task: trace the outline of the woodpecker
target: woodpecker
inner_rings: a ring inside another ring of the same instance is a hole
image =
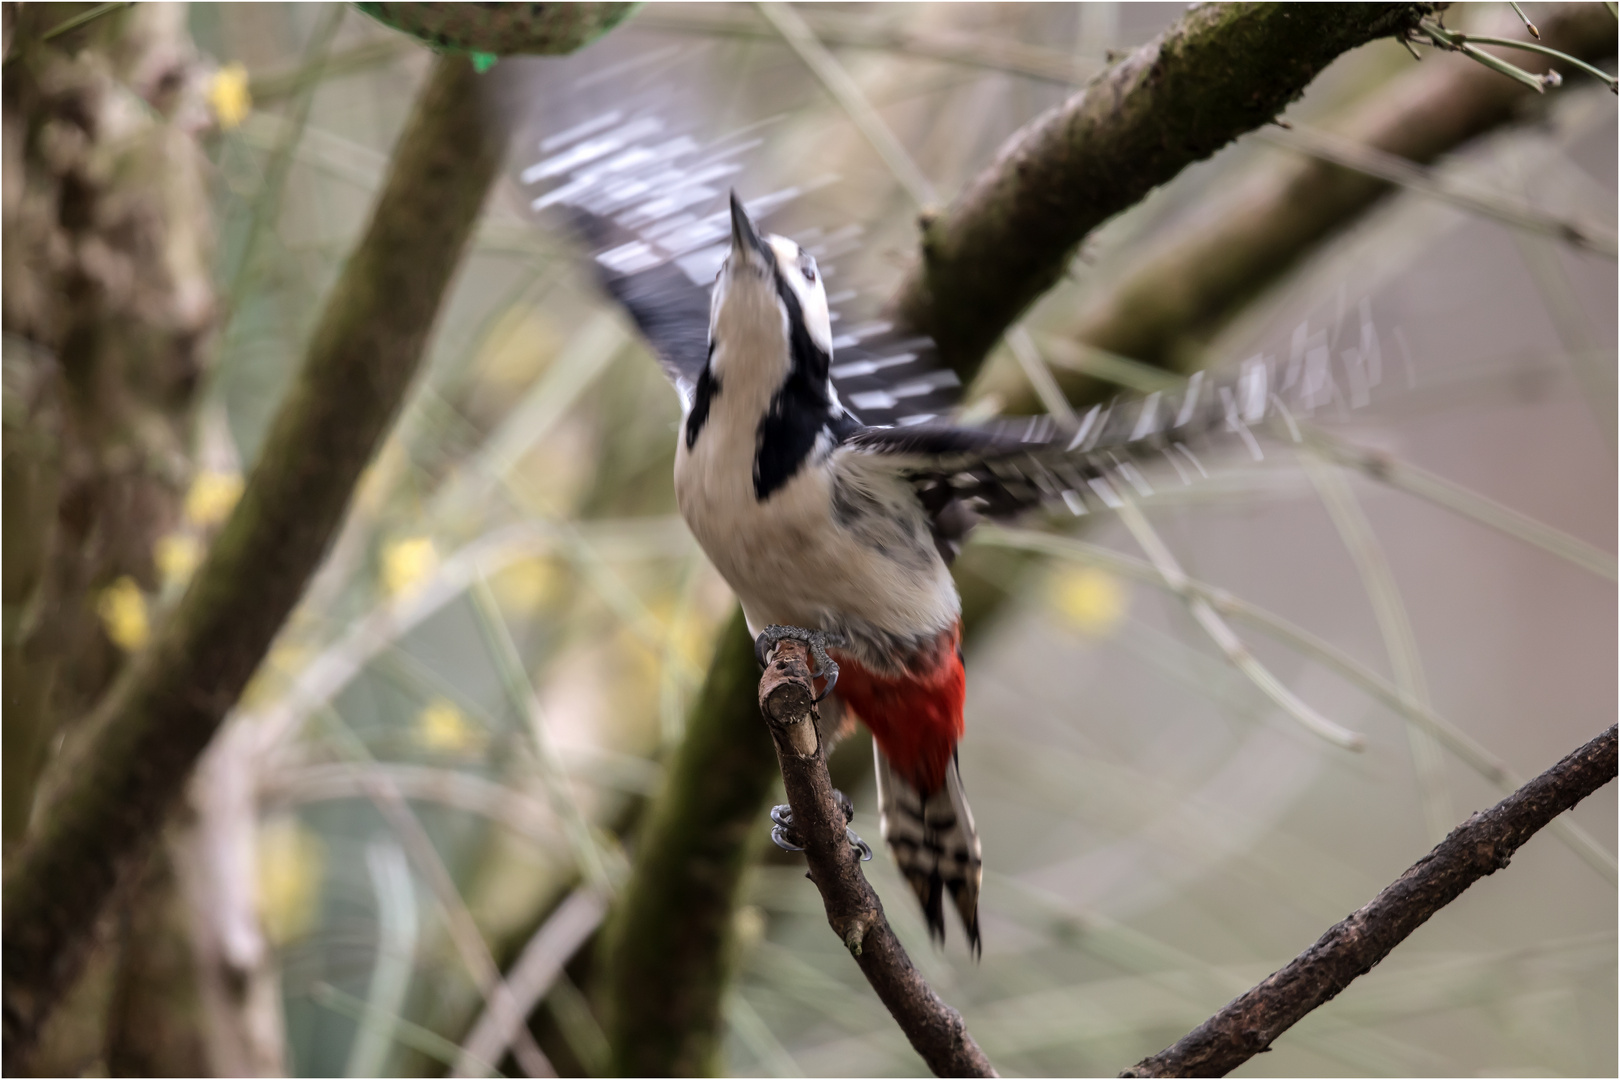
[[[554,184],[532,201],[534,210],[563,206],[593,249],[602,284],[634,319],[681,397],[674,481],[679,509],[702,549],[735,592],[762,657],[784,636],[809,642],[832,707],[863,722],[873,734],[881,833],[923,909],[932,937],[943,941],[947,895],[960,916],[971,951],[980,951],[981,845],[958,768],[966,684],[961,648],[961,605],[948,566],[980,518],[1007,518],[1048,502],[1080,515],[1151,489],[1137,462],[1163,458],[1187,481],[1203,470],[1192,448],[1212,436],[1234,437],[1259,454],[1250,426],[1288,413],[1270,387],[1270,366],[1256,357],[1225,381],[1194,375],[1182,389],[1098,406],[1071,424],[1040,416],[967,427],[942,421],[958,384],[930,341],[880,321],[833,334],[834,317],[817,258],[791,238],[760,234],[752,218],[792,200],[797,187],[708,213],[696,209],[719,195],[712,180],[736,171],[737,143],[706,148],[683,136],[668,138],[658,118],[612,112],[542,141],[544,159],[524,171],[524,182]],[[1281,389],[1306,410],[1335,398],[1326,349],[1291,356]],[[778,838],[788,822],[777,807]]]
[[[957,747],[964,734],[965,674],[961,650],[961,603],[948,567],[969,530],[981,517],[1007,517],[1049,500],[1082,514],[1092,505],[1119,506],[1122,483],[1145,492],[1148,484],[1133,458],[1166,455],[1187,480],[1187,466],[1203,471],[1188,444],[1218,429],[1235,432],[1257,451],[1247,427],[1269,415],[1267,365],[1252,360],[1234,382],[1208,387],[1195,375],[1182,392],[1097,407],[1072,426],[1041,416],[971,428],[913,414],[894,425],[867,425],[841,400],[837,384],[899,367],[908,380],[850,396],[878,409],[937,391],[941,380],[914,370],[932,351],[928,342],[887,340],[885,351],[860,342],[862,360],[834,362],[834,337],[824,282],[813,255],[788,237],[761,234],[733,191],[723,261],[707,299],[705,334],[695,288],[666,261],[650,258],[646,241],[618,234],[609,219],[581,211],[577,219],[597,244],[617,243],[598,258],[606,284],[648,336],[683,397],[673,478],[680,511],[703,550],[734,591],[763,655],[783,636],[807,639],[838,704],[873,734],[881,833],[922,906],[932,937],[944,940],[944,898],[949,895],[975,954],[982,948],[977,914],[983,864],[980,841],[958,769]],[[690,227],[719,233],[711,216]]]
[[[903,465],[844,407],[830,377],[832,333],[825,289],[814,258],[788,237],[760,235],[734,192],[730,204],[730,248],[712,292],[707,355],[679,432],[674,475],[679,509],[707,556],[736,593],[752,634],[769,638],[773,626],[808,630],[836,661],[838,697],[873,733],[877,763],[880,827],[902,871],[922,902],[932,933],[943,936],[943,896],[950,894],[973,948],[979,947],[980,844],[958,771],[955,748],[962,736],[965,678],[960,647],[961,607],[934,520]]]

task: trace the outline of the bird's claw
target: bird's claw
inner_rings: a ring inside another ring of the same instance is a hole
[[[838,679],[839,666],[827,652],[828,646],[837,647],[847,643],[842,635],[834,631],[812,630],[797,627],[773,624],[766,627],[755,641],[756,658],[762,668],[767,667],[776,647],[784,640],[797,640],[805,643],[816,666],[811,678],[825,678],[825,686],[815,699],[818,703],[833,691]]]
[[[793,852],[804,851],[804,845],[800,843],[797,834],[792,831],[792,818],[791,809],[788,804],[781,804],[773,807],[769,813],[774,825],[771,832],[771,839],[781,850]]]
[[[804,846],[794,829],[791,808],[787,803],[773,806],[770,816],[774,824],[771,833],[771,839],[782,850],[793,852],[804,851]],[[872,861],[873,855],[871,847],[850,828],[847,823],[852,820],[854,812],[853,804],[843,793],[835,789],[834,794],[846,819],[846,838],[862,862]]]

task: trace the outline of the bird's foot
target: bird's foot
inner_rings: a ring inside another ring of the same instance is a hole
[[[804,850],[804,845],[794,829],[791,807],[785,803],[772,807],[770,816],[774,824],[771,834],[772,841],[782,850],[795,852]],[[834,793],[846,822],[846,837],[862,862],[869,861],[874,857],[871,847],[848,827],[854,816],[853,804],[846,795],[835,789]]]
[[[811,678],[825,678],[825,686],[815,699],[818,703],[833,690],[839,676],[839,665],[831,659],[827,652],[828,646],[835,647],[847,644],[843,636],[834,631],[812,630],[797,627],[772,624],[766,627],[755,641],[756,658],[762,668],[767,666],[777,646],[784,640],[797,640],[805,643],[816,666]]]

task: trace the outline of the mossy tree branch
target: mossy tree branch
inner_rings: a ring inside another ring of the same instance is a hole
[[[90,718],[84,736],[54,764],[36,826],[4,880],[3,976],[5,1054],[8,1065],[26,1050],[77,968],[96,917],[151,846],[200,754],[237,698],[315,569],[347,505],[357,477],[380,442],[412,381],[449,283],[498,167],[498,141],[485,118],[472,65],[464,57],[437,60],[397,146],[369,225],[325,304],[297,379],[283,402],[242,498],[170,619]]]
[[[1367,973],[1422,924],[1482,878],[1508,866],[1517,849],[1551,821],[1617,777],[1616,727],[1611,727],[1486,812],[1474,814],[1369,903],[1329,929],[1314,945],[1173,1045],[1120,1074],[1127,1077],[1222,1076],[1267,1048],[1289,1027],[1342,992],[1355,978]]]
[[[949,365],[967,382],[985,355],[1026,308],[1060,279],[1077,245],[1087,233],[1196,161],[1204,159],[1238,136],[1272,120],[1338,55],[1375,39],[1401,33],[1433,5],[1396,3],[1315,5],[1231,3],[1199,5],[1164,33],[1103,73],[1066,102],[1026,125],[1005,144],[995,160],[942,214],[924,221],[921,258],[908,273],[892,306],[904,323],[933,337]]]
[[[1124,271],[1089,293],[1076,318],[1061,333],[1081,343],[1166,368],[1181,369],[1222,323],[1329,238],[1373,208],[1394,189],[1388,182],[1312,157],[1282,156],[1266,159],[1233,190],[1210,202],[1193,220],[1131,260]],[[1346,140],[1426,164],[1479,136],[1510,122],[1533,91],[1462,56],[1433,55],[1374,92],[1330,126]],[[1581,59],[1592,60],[1615,55],[1615,18],[1600,5],[1570,3],[1537,12],[1544,41]],[[986,372],[979,389],[996,394],[1010,413],[1036,412],[1042,408],[1025,381],[1010,364]],[[1079,372],[1058,368],[1053,374],[1070,400],[1093,399],[1110,388]],[[1504,8],[1496,32],[1528,37],[1521,22]],[[1530,70],[1546,71],[1545,58],[1531,58]]]

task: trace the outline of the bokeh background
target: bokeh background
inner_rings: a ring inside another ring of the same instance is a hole
[[[1190,485],[1160,475],[1140,511],[1189,575],[1240,598],[1225,614],[1264,669],[1319,715],[1366,738],[1359,754],[1307,730],[1217,649],[1118,518],[1056,516],[979,534],[963,563],[1007,594],[971,640],[964,773],[985,847],[984,959],[933,946],[885,851],[867,868],[913,958],[1005,1075],[1110,1074],[1171,1042],[1368,899],[1469,813],[1501,797],[1482,761],[1532,776],[1615,720],[1616,104],[1603,85],[1572,81],[1311,250],[1285,277],[1182,350],[1211,367],[1323,348],[1382,371],[1365,398],[1315,417],[1337,454],[1280,444],[1206,458],[1210,478]],[[917,199],[764,16],[747,6],[649,4],[600,42],[569,58],[500,61],[490,78],[518,133],[414,393],[363,482],[325,565],[203,766],[171,846],[180,914],[167,925],[196,950],[202,1011],[260,1066],[296,1075],[437,1075],[456,1063],[483,1009],[468,963],[470,930],[504,968],[531,949],[536,1038],[559,1071],[601,1074],[608,1051],[592,1006],[591,945],[732,602],[677,517],[670,482],[679,403],[625,319],[598,291],[583,253],[520,178],[545,137],[610,110],[658,103],[673,131],[757,139],[733,181],[749,197],[800,188],[769,226],[838,249],[832,289],[886,298],[913,251]],[[175,432],[177,512],[130,541],[150,565],[95,582],[92,629],[113,658],[141,648],[239,492],[325,292],[358,234],[430,53],[344,5],[201,4],[142,6],[199,65],[195,273],[219,305]],[[1612,1075],[1616,1070],[1616,797],[1609,787],[1434,919],[1375,970],[1239,1071],[1251,1075]],[[800,8],[944,203],[990,161],[1005,137],[1180,15],[1182,4],[827,5]],[[724,1067],[739,1075],[919,1075],[923,1068],[825,924],[819,897],[792,858],[761,847],[737,921],[737,976],[724,1001]],[[1089,238],[1067,277],[1023,322],[1040,363],[1087,364],[1067,339],[1076,311],[1254,179],[1302,154],[1270,128],[1194,167]],[[1381,93],[1414,62],[1396,42],[1346,55],[1287,114],[1306,131]],[[856,830],[877,839],[868,741],[839,749],[834,776],[857,804]],[[969,401],[987,416],[1030,372],[1004,345]],[[65,1026],[50,1045],[64,1071],[108,1069],[108,1056]],[[1458,755],[1391,705],[1423,706],[1482,753]],[[1156,371],[1118,361],[1104,371],[1128,390],[1153,389]],[[27,407],[8,332],[6,409]],[[1575,223],[1608,246],[1569,244],[1547,221]],[[1480,198],[1513,208],[1515,223],[1477,212]],[[85,1000],[132,986],[115,972]]]

